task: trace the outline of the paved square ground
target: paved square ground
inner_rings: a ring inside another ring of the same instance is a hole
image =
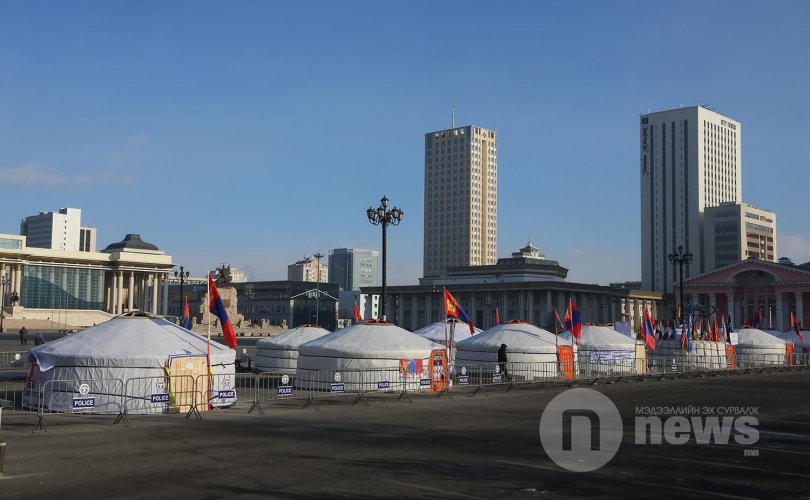
[[[113,426],[111,417],[46,416],[47,432],[32,433],[34,417],[4,415],[0,439],[7,442],[4,477],[0,481],[0,498],[171,498],[175,499],[280,497],[285,498],[490,498],[569,497],[588,498],[655,497],[808,498],[810,490],[810,372],[771,373],[599,385],[592,387],[608,396],[620,409],[625,431],[620,450],[609,464],[591,473],[571,473],[560,468],[545,454],[537,432],[541,413],[550,400],[565,389],[539,390],[532,387],[506,393],[500,388],[491,390],[489,396],[458,394],[453,399],[418,396],[410,403],[387,397],[371,398],[372,407],[352,406],[350,398],[321,404],[321,412],[292,403],[266,407],[267,415],[247,414],[243,408],[204,414],[202,421],[186,420],[180,415],[131,417],[132,427]],[[694,438],[684,445],[634,445],[633,424],[637,407],[688,405],[720,407],[757,406],[760,438],[755,446],[695,444]]]

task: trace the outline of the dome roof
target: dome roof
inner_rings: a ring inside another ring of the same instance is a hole
[[[795,347],[810,347],[810,332],[803,330],[801,332],[804,338],[803,342],[793,330],[782,332],[775,330],[763,330],[766,332],[788,343],[793,343]]]
[[[582,334],[579,340],[579,349],[598,350],[634,350],[636,343],[634,339],[611,328],[603,326],[589,325],[582,326]],[[568,330],[560,334],[561,340],[571,343],[571,334]]]
[[[320,337],[299,346],[299,367],[301,356],[363,359],[368,358],[397,360],[407,358],[425,358],[429,356],[431,351],[444,347],[390,323],[370,320],[338,330],[331,334]]]
[[[457,343],[472,336],[468,324],[455,318],[448,318],[448,319],[431,324],[413,332],[414,334],[440,344],[445,344],[445,323],[447,326],[447,334],[449,337],[450,328],[451,324],[455,324],[454,337]],[[482,329],[474,328],[476,335],[482,332]]]
[[[55,366],[114,367],[162,367],[169,355],[206,355],[208,346],[205,338],[164,319],[139,315],[120,316],[72,335],[36,347],[30,350],[42,371],[46,371]],[[213,364],[234,362],[235,352],[227,346],[211,341],[211,359]]]
[[[102,252],[110,252],[118,250],[130,249],[135,250],[144,250],[159,251],[158,247],[142,240],[139,234],[127,234],[122,241],[108,245]]]
[[[256,344],[257,350],[264,349],[272,349],[277,350],[282,349],[297,350],[300,345],[331,333],[329,330],[313,325],[301,325],[301,326],[293,328],[282,334],[274,337],[259,340]]]
[[[507,352],[540,353],[556,353],[556,342],[555,335],[545,330],[523,322],[510,322],[497,325],[481,333],[462,341],[457,344],[458,351],[472,351],[495,352],[500,348],[501,344],[507,344]]]
[[[759,329],[749,328],[744,328],[736,330],[738,338],[738,345],[744,346],[747,345],[784,345],[790,342]]]

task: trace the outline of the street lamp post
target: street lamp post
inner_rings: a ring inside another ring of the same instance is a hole
[[[680,299],[680,306],[681,308],[679,320],[683,323],[683,316],[685,308],[683,304],[684,297],[683,286],[683,266],[692,262],[693,256],[688,250],[684,252],[683,246],[679,245],[676,251],[668,255],[668,258],[671,263],[679,265],[679,277]]]
[[[4,332],[3,320],[4,320],[5,313],[4,309],[5,305],[5,293],[6,285],[9,284],[9,278],[5,275],[0,278],[0,333]]]
[[[186,272],[183,266],[180,266],[180,271],[175,271],[174,274],[176,278],[180,280],[180,301],[181,317],[183,313],[183,287],[185,282],[191,273],[187,271]]]
[[[387,210],[388,200],[384,195],[379,206],[376,210],[370,207],[367,210],[367,217],[372,225],[378,225],[382,226],[382,290],[380,303],[382,314],[382,319],[386,320],[386,273],[387,269],[386,260],[386,234],[388,225],[398,225],[404,217],[404,212],[395,206],[391,210]]]
[[[316,325],[320,327],[319,318],[319,310],[320,288],[320,284],[321,280],[320,273],[320,260],[325,256],[319,253],[315,253],[313,257],[317,260],[316,297],[316,319],[315,321]]]

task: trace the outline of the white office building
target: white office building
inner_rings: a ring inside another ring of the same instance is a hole
[[[84,242],[89,248],[90,240],[89,234],[83,240],[81,232],[81,209],[73,208],[63,208],[56,212],[41,212],[37,215],[27,217],[22,220],[20,234],[27,237],[26,242],[28,247],[51,249],[55,250],[80,251],[80,247],[85,248]],[[95,233],[91,238],[95,240]],[[91,242],[95,246],[95,241]]]
[[[425,133],[424,220],[423,274],[426,278],[442,276],[450,267],[489,265],[495,264],[497,260],[497,133],[474,125]]]
[[[741,173],[741,123],[702,106],[696,106],[646,114],[640,116],[641,245],[642,289],[663,292],[673,292],[673,283],[678,280],[678,266],[668,261],[668,255],[681,245],[694,255],[692,264],[684,267],[684,278],[694,276],[707,271],[707,261],[704,250],[704,209],[729,202],[742,202]]]
[[[706,272],[750,258],[773,262],[777,262],[776,214],[744,203],[725,203],[715,207],[707,207],[704,214],[704,229]]]

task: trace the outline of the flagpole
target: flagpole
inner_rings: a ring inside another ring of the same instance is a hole
[[[210,351],[211,329],[211,314],[210,310],[211,294],[210,283],[211,281],[210,272],[206,274],[208,278],[206,282],[207,284],[207,298],[208,302],[207,306],[208,312],[208,318],[209,318],[207,330],[207,357],[208,379],[209,381],[207,391],[208,389],[208,404],[210,410],[211,394],[211,372]]]

